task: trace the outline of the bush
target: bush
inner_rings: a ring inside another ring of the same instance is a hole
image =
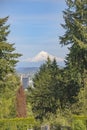
[[[74,130],[86,130],[86,128],[84,122],[81,120],[75,120],[74,123]]]

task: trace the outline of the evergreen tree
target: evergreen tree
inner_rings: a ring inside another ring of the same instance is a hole
[[[77,95],[78,90],[79,86],[78,87],[78,82],[77,82],[72,79],[68,79],[70,78],[69,75],[65,69],[61,69],[59,68],[55,59],[52,62],[48,57],[48,60],[41,66],[39,71],[35,76],[33,80],[34,84],[34,88],[30,88],[29,91],[29,102],[30,102],[32,106],[32,110],[37,118],[39,119],[48,118],[50,113],[55,114],[58,109],[62,109],[64,110],[67,106],[67,108],[71,106],[71,104],[75,103],[75,98]]]
[[[7,83],[7,79],[9,75],[14,74],[15,70],[16,69],[14,69],[17,62],[18,62],[17,58],[22,55],[19,54],[14,52],[15,50],[14,44],[10,44],[7,40],[7,37],[10,31],[9,30],[9,25],[6,25],[6,23],[8,19],[8,17],[4,17],[6,18],[0,18],[0,91],[2,91],[6,85]]]
[[[15,106],[15,97],[17,88],[19,85],[20,80],[19,79],[15,72],[15,67],[17,62],[18,62],[17,58],[22,55],[15,53],[15,49],[14,44],[9,43],[7,39],[8,34],[10,33],[9,28],[11,26],[7,25],[6,24],[6,23],[8,19],[8,17],[4,17],[6,18],[0,18],[0,109],[1,107],[0,111],[1,115],[0,113],[0,118],[9,118],[14,116],[15,118],[16,114],[16,110],[14,106]]]
[[[39,71],[35,76],[33,82],[34,80],[34,88],[32,88],[29,94],[29,99],[32,105],[32,109],[35,114],[36,118],[41,119],[43,119],[43,117],[48,117],[48,114],[51,113],[56,113],[56,111],[58,107],[59,104],[58,99],[57,93],[58,87],[58,76],[59,70],[55,59],[53,62],[48,58],[48,60],[41,66]]]
[[[68,61],[68,65],[72,67],[75,67],[77,71],[79,68],[79,73],[80,71],[81,75],[83,74],[86,69],[87,71],[87,0],[67,0],[67,2],[68,10],[67,8],[64,12],[64,15],[65,25],[62,25],[65,30],[66,30],[65,34],[61,37],[60,38],[61,41],[60,44],[65,45],[71,44],[70,50],[70,54],[68,55],[69,59]]]
[[[67,0],[66,2],[68,7],[64,12],[63,10],[64,16],[65,24],[62,24],[62,27],[66,30],[64,35],[60,37],[60,44],[63,45],[71,45],[69,49],[69,53],[66,59],[66,66],[67,70],[69,73],[70,78],[73,79],[74,82],[77,82],[78,89],[75,90],[77,90],[81,88],[79,87],[84,87],[86,89],[87,84],[86,86],[87,70],[87,0]],[[71,87],[69,84],[70,88],[71,88],[72,84]],[[73,85],[75,85],[74,83]],[[79,92],[78,90],[77,92]],[[75,91],[74,92],[75,94]]]

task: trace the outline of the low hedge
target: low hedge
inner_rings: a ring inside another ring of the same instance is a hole
[[[6,119],[0,119],[0,130],[26,130],[35,128],[39,126],[39,122],[36,122],[34,118],[32,117],[28,118],[20,118]]]

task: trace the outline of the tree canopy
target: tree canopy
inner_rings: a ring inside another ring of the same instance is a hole
[[[16,48],[15,50],[14,44],[10,44],[12,43],[8,42],[7,37],[10,32],[9,29],[10,26],[8,25],[6,25],[6,23],[8,19],[8,17],[4,17],[6,18],[0,18],[0,109],[1,107],[0,111],[1,115],[0,113],[0,118],[8,118],[12,116],[16,116],[15,107],[15,97],[17,88],[19,85],[20,81],[18,77],[15,72],[15,68],[16,64],[18,61],[18,57],[22,56],[21,55],[21,54],[15,52]]]
[[[3,87],[6,86],[7,82],[8,76],[14,73],[15,72],[15,68],[16,64],[18,61],[18,60],[17,58],[22,55],[19,55],[21,54],[15,53],[16,48],[15,50],[14,44],[9,43],[7,39],[8,34],[10,33],[9,29],[9,25],[6,25],[6,23],[8,19],[8,17],[4,17],[6,18],[0,18],[0,90],[5,88]]]

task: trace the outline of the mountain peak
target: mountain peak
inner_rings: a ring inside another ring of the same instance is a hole
[[[33,62],[39,62],[46,61],[48,57],[52,60],[55,59],[56,59],[57,62],[61,62],[65,60],[61,58],[50,54],[48,52],[42,51],[40,52],[34,57],[30,58],[24,61]]]
[[[48,53],[44,51],[42,51],[38,53],[40,55],[45,56],[43,55],[48,55]]]

